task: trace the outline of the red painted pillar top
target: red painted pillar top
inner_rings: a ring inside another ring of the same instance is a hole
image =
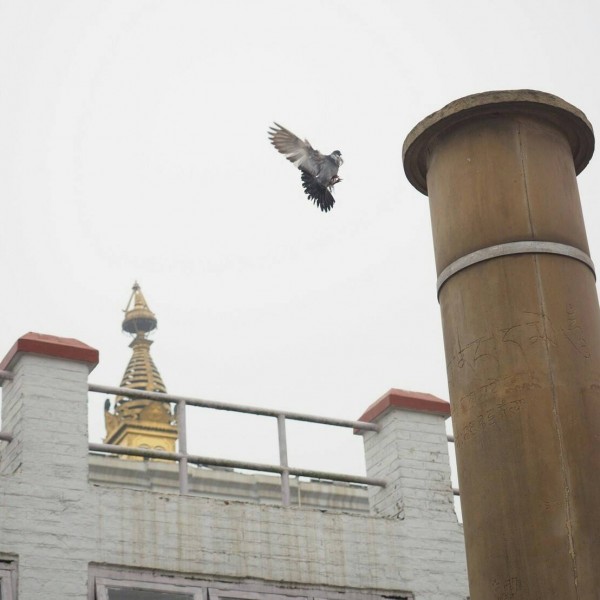
[[[449,402],[430,394],[403,390],[392,388],[385,394],[368,407],[364,414],[360,417],[359,421],[374,422],[385,413],[394,409],[416,412],[437,414],[446,418],[450,416],[450,406]]]
[[[0,363],[0,370],[9,370],[12,366],[18,354],[29,353],[50,357],[87,363],[90,371],[99,363],[99,351],[73,338],[67,338],[44,334],[29,332],[18,339]]]

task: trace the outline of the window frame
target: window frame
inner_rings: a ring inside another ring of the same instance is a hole
[[[229,581],[201,575],[193,576],[181,573],[161,572],[151,569],[146,570],[123,567],[90,564],[88,582],[88,600],[108,600],[107,586],[143,590],[175,592],[189,594],[193,600],[384,600],[389,597],[398,600],[415,600],[414,593],[404,590],[364,590],[333,588],[316,585],[287,585],[283,583],[270,583],[258,580]]]
[[[157,592],[176,592],[182,594],[190,594],[190,600],[206,600],[203,593],[203,589],[198,586],[180,585],[176,583],[160,581],[158,577],[151,576],[145,578],[143,573],[138,573],[139,577],[134,579],[128,578],[121,578],[117,579],[104,577],[96,577],[94,583],[94,594],[93,598],[97,600],[109,600],[108,593],[108,588],[113,587],[119,587],[125,589],[156,591]]]
[[[14,562],[0,560],[0,596],[1,600],[16,600],[16,566]]]
[[[285,594],[279,593],[284,590],[266,591],[262,592],[256,591],[250,591],[246,589],[236,588],[235,586],[222,584],[221,587],[208,586],[208,600],[313,600],[313,597],[305,594]],[[297,592],[293,589],[290,589],[291,592]]]

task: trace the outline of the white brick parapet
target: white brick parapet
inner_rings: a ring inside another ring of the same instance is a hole
[[[89,372],[98,363],[98,351],[76,340],[28,332],[17,341],[0,365],[0,370],[12,370],[13,379],[4,382],[2,396],[2,427],[13,434],[13,440],[1,454],[0,468],[0,551],[18,558],[19,599],[49,598],[71,600],[85,598],[88,565],[85,556],[80,550],[82,543],[72,544],[74,532],[84,540],[93,518],[86,511],[88,484],[87,380]]]
[[[434,521],[456,521],[453,498],[445,421],[450,415],[450,403],[432,395],[395,389],[391,389],[368,408],[360,420],[377,423],[381,426],[381,432],[363,432],[367,473],[371,477],[384,478],[388,483],[385,488],[370,488],[370,499],[371,509],[374,514],[402,519],[428,519]]]
[[[98,362],[98,351],[76,340],[29,332],[17,341],[0,364],[0,370],[11,370],[13,375],[12,380],[6,381],[3,387],[2,414],[3,429],[13,434],[13,440],[2,454],[0,473],[8,473],[20,470],[30,474],[53,475],[57,477],[56,481],[63,482],[68,478],[81,483],[81,474],[87,472],[88,441],[87,430],[87,376]]]

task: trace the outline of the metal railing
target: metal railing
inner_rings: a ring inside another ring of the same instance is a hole
[[[242,469],[254,471],[275,473],[281,475],[282,502],[284,506],[290,506],[290,475],[335,481],[385,487],[387,482],[382,479],[290,467],[288,463],[287,448],[286,419],[362,430],[380,431],[380,426],[373,423],[338,419],[294,412],[235,404],[120,387],[107,386],[89,383],[88,388],[89,392],[104,393],[132,398],[147,399],[176,405],[179,452],[170,452],[140,448],[132,448],[111,444],[89,443],[89,451],[150,458],[179,462],[179,488],[181,493],[188,493],[188,464]],[[248,462],[195,455],[187,453],[187,439],[186,410],[188,405],[219,410],[236,412],[276,418],[279,448],[279,465]],[[0,370],[0,382],[13,379],[12,372]],[[14,438],[10,433],[0,431],[0,441],[10,442]],[[459,488],[452,487],[454,496],[460,496]],[[454,443],[454,436],[447,435],[448,443]]]
[[[290,467],[288,463],[286,425],[286,419],[363,430],[380,431],[380,426],[373,423],[338,419],[294,412],[227,403],[128,388],[89,384],[88,388],[90,392],[96,392],[157,401],[177,405],[176,416],[178,432],[179,452],[168,452],[138,448],[129,448],[117,445],[93,443],[88,444],[90,451],[110,453],[175,461],[179,462],[179,488],[181,493],[188,493],[188,464],[245,469],[252,471],[278,473],[281,477],[282,501],[283,506],[290,506],[290,475],[320,479],[385,487],[387,482],[382,479]],[[279,464],[266,464],[224,459],[188,454],[187,449],[186,406],[191,406],[271,417],[277,420],[279,451]]]

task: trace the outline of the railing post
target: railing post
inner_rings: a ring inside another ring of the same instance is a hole
[[[186,401],[182,397],[177,404],[177,419],[179,452],[182,456],[179,460],[179,488],[181,494],[187,494],[189,489],[188,482],[187,439],[186,412]]]
[[[282,414],[278,414],[277,417],[278,432],[279,448],[280,464],[283,469],[281,473],[282,501],[283,506],[290,506],[290,494],[289,475],[287,449],[286,429],[285,424],[285,416]]]

